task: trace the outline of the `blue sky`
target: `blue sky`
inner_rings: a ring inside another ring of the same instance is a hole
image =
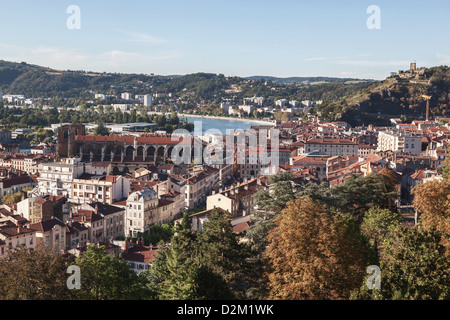
[[[264,75],[285,77],[292,76],[326,76],[383,79],[392,71],[408,69],[410,61],[417,61],[418,66],[450,65],[450,1],[436,0],[423,1],[407,0],[374,1],[354,0],[327,1],[277,0],[220,0],[108,1],[60,0],[32,1],[16,0],[0,3],[0,59],[37,64],[58,69],[155,74],[163,75],[208,72],[239,76]],[[81,30],[69,30],[65,21],[71,16],[66,11],[69,5],[77,5],[80,9]],[[365,23],[370,16],[366,11],[371,4],[380,7],[381,30],[370,30]]]

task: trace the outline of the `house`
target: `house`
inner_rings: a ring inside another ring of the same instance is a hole
[[[208,217],[214,209],[216,209],[223,213],[227,211],[220,208],[215,208],[213,209],[205,210],[201,212],[194,214],[190,215],[189,217],[191,224],[191,229],[193,233],[202,232],[204,227],[204,224],[209,222]],[[247,216],[239,217],[231,219],[230,223],[235,234],[243,234],[250,226],[252,224],[250,215]]]
[[[141,272],[149,269],[156,258],[157,250],[158,252],[158,247],[149,246],[145,246],[141,243],[135,244],[125,241],[125,246],[123,254],[122,252],[122,257],[128,264],[131,270],[138,274]]]
[[[41,244],[48,249],[52,250],[58,253],[66,249],[66,225],[60,220],[56,218],[52,218],[50,219],[42,220],[34,224],[30,224],[29,228],[36,231],[36,240],[37,244]]]
[[[21,191],[26,188],[31,188],[35,186],[36,184],[31,177],[32,176],[26,175],[19,175],[21,176],[16,176],[8,178],[2,178],[0,181],[0,199],[7,195],[16,193]]]
[[[73,248],[66,251],[76,257],[78,257],[82,255],[87,251],[88,247],[92,245],[96,245],[98,247],[102,247],[105,249],[105,253],[112,256],[116,258],[120,256],[121,250],[120,246],[114,244],[110,242],[105,242],[101,241],[94,244],[88,242],[86,245],[82,246],[78,246],[75,248]]]
[[[7,250],[11,250],[21,245],[23,245],[28,248],[34,249],[36,246],[36,241],[37,241],[36,237],[37,231],[28,227],[23,227],[19,225],[16,225],[12,223],[7,223],[0,226],[0,241],[5,244],[2,246]]]
[[[266,189],[264,182],[263,184],[260,178],[250,180],[245,180],[242,184],[238,183],[236,186],[232,186],[228,189],[219,191],[219,192],[207,197],[207,203],[206,210],[211,210],[215,208],[219,208],[226,211],[229,211],[232,217],[246,216],[250,214],[254,203],[254,195],[257,191]]]
[[[186,209],[191,210],[204,204],[206,201],[207,196],[211,194],[213,190],[217,189],[219,185],[220,177],[220,171],[221,170],[206,166],[202,166],[198,171],[194,171],[186,176],[185,181],[185,205]]]
[[[104,219],[101,215],[94,212],[90,210],[77,209],[75,212],[71,212],[69,219],[70,223],[75,221],[82,224],[88,228],[88,243],[97,243],[104,240]]]
[[[406,179],[403,180],[402,187],[404,193],[401,197],[408,203],[412,203],[414,197],[411,191],[414,187],[418,185],[434,179],[441,179],[443,178],[437,174],[439,173],[435,170],[418,170],[406,175]]]
[[[84,204],[81,207],[82,210],[88,210],[96,214],[100,215],[103,219],[103,236],[102,240],[109,240],[124,236],[125,234],[125,221],[126,209],[120,206],[117,206],[106,204],[99,202],[94,202],[90,203]]]
[[[82,246],[86,246],[89,241],[89,228],[85,225],[77,221],[66,221],[66,246],[67,250],[73,249]]]

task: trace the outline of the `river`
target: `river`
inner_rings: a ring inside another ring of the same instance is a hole
[[[254,121],[227,119],[219,119],[213,118],[201,117],[181,116],[180,114],[179,119],[185,119],[189,122],[193,123],[197,126],[194,131],[201,131],[203,133],[208,130],[213,129],[219,130],[223,134],[227,134],[231,130],[239,130],[237,129],[248,130],[252,126],[263,125],[267,125],[269,124],[259,121]]]

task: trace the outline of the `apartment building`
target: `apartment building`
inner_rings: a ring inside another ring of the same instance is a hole
[[[75,158],[68,158],[61,161],[62,162],[43,163],[38,166],[39,173],[38,182],[38,190],[37,194],[41,195],[45,195],[49,194],[57,196],[64,196],[69,197],[71,194],[73,180],[85,172],[91,172],[91,164],[77,161]]]
[[[42,220],[36,223],[30,224],[29,228],[36,231],[36,243],[44,245],[48,249],[52,250],[57,253],[59,253],[63,250],[66,250],[66,225],[60,220],[56,218],[52,218],[50,219]]]
[[[89,228],[83,224],[77,221],[66,221],[66,246],[67,250],[73,249],[82,246],[86,246],[89,241]]]
[[[100,241],[105,241],[118,238],[125,235],[125,219],[126,209],[122,207],[106,204],[99,202],[95,202],[91,203],[83,204],[80,209],[93,212],[98,215],[100,215],[103,219],[103,236]]]
[[[206,210],[210,210],[217,208],[230,212],[232,218],[249,215],[254,205],[254,195],[257,191],[266,189],[266,186],[262,183],[260,179],[254,179],[252,180],[245,180],[242,184],[238,183],[237,185],[225,190],[220,190],[219,192],[207,197],[207,203]]]
[[[249,179],[261,175],[271,175],[272,173],[270,170],[272,166],[275,166],[289,164],[292,152],[291,149],[280,147],[272,152],[272,150],[269,146],[266,151],[261,148],[257,147],[245,151],[245,156],[244,163],[240,165],[240,177]]]
[[[11,161],[11,168],[16,169],[14,170],[25,172],[29,174],[33,173],[33,167],[34,167],[43,162],[45,162],[49,160],[45,157],[41,155],[29,154],[25,155],[23,154],[19,154],[13,156],[10,161]]]
[[[220,177],[220,171],[221,170],[206,166],[203,166],[199,168],[193,168],[193,172],[192,170],[185,179],[185,205],[186,209],[191,210],[206,203],[207,196],[211,194],[213,190],[218,189],[219,185]]]
[[[157,193],[152,189],[147,189],[142,191],[136,191],[130,194],[126,202],[126,213],[125,224],[126,236],[135,236],[140,233],[147,233],[153,224],[160,224],[167,223],[173,220],[175,216],[174,213],[174,202],[168,200],[158,199]]]
[[[0,257],[4,256],[8,250],[12,250],[17,247],[21,245],[34,249],[36,246],[36,236],[37,232],[36,230],[18,225],[8,224],[0,225]]]
[[[130,183],[129,179],[122,176],[108,175],[93,175],[85,172],[77,178],[73,179],[71,191],[71,201],[79,203],[100,202],[102,203],[111,204],[126,198],[130,190]]]
[[[378,138],[378,142],[377,151],[389,151],[409,153],[413,155],[421,155],[422,145],[422,136],[415,134],[411,133],[407,133],[391,130],[393,131],[383,131],[379,132]]]
[[[340,155],[347,156],[358,156],[358,152],[359,148],[357,143],[349,139],[333,138],[314,138],[305,142],[304,150],[306,154],[314,154],[326,156],[331,157]]]

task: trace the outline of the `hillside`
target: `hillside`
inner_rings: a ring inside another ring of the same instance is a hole
[[[306,100],[335,100],[346,96],[370,85],[372,81],[363,81],[352,79],[328,78],[324,77],[304,78],[297,77],[293,78],[257,77],[253,80],[237,77],[226,77],[220,74],[199,73],[184,75],[164,76],[137,74],[100,73],[82,71],[60,70],[55,70],[25,63],[15,63],[0,60],[0,90],[7,94],[22,94],[29,98],[92,98],[94,92],[119,96],[121,92],[128,92],[132,94],[165,93],[170,92],[175,97],[187,101],[193,106],[198,102],[209,103],[220,103],[223,98],[234,99],[236,103],[241,103],[242,98],[252,96],[265,96],[269,102],[275,99]],[[265,80],[261,78],[271,78]]]
[[[424,117],[426,109],[426,101],[423,95],[431,96],[430,105],[430,112],[431,116],[450,116],[450,68],[446,66],[427,68],[423,76],[407,79],[401,78],[397,75],[388,78],[384,81],[372,84],[368,88],[362,89],[355,93],[351,94],[337,102],[330,102],[323,105],[320,110],[325,118],[336,120],[339,119],[350,122],[353,125],[360,125],[364,123],[387,124],[390,117]]]
[[[226,77],[222,74],[200,73],[178,76],[165,76],[138,74],[100,73],[67,70],[63,71],[24,63],[15,63],[0,60],[0,90],[5,94],[22,94],[29,98],[62,98],[93,99],[93,92],[119,96],[123,91],[133,94],[172,93],[172,102],[164,98],[156,103],[166,104],[178,101],[183,111],[188,111],[200,104],[209,106],[212,111],[226,98],[236,103],[242,103],[244,97],[265,96],[267,105],[273,105],[277,99],[324,101],[318,110],[325,120],[344,120],[353,125],[370,124],[385,125],[389,124],[389,118],[402,116],[419,118],[424,116],[426,103],[423,95],[431,95],[430,106],[432,116],[450,116],[449,104],[450,96],[450,67],[444,66],[423,69],[421,74],[410,78],[399,75],[392,76],[383,81],[379,81],[322,77],[304,77],[282,78],[258,76],[248,78],[234,77]]]
[[[354,83],[358,83],[370,81],[374,81],[372,80],[361,79],[347,78],[325,77],[288,77],[284,78],[269,76],[251,76],[244,79],[253,80],[260,80],[269,81],[280,84],[306,84],[304,85],[312,84],[310,85],[335,82]]]

